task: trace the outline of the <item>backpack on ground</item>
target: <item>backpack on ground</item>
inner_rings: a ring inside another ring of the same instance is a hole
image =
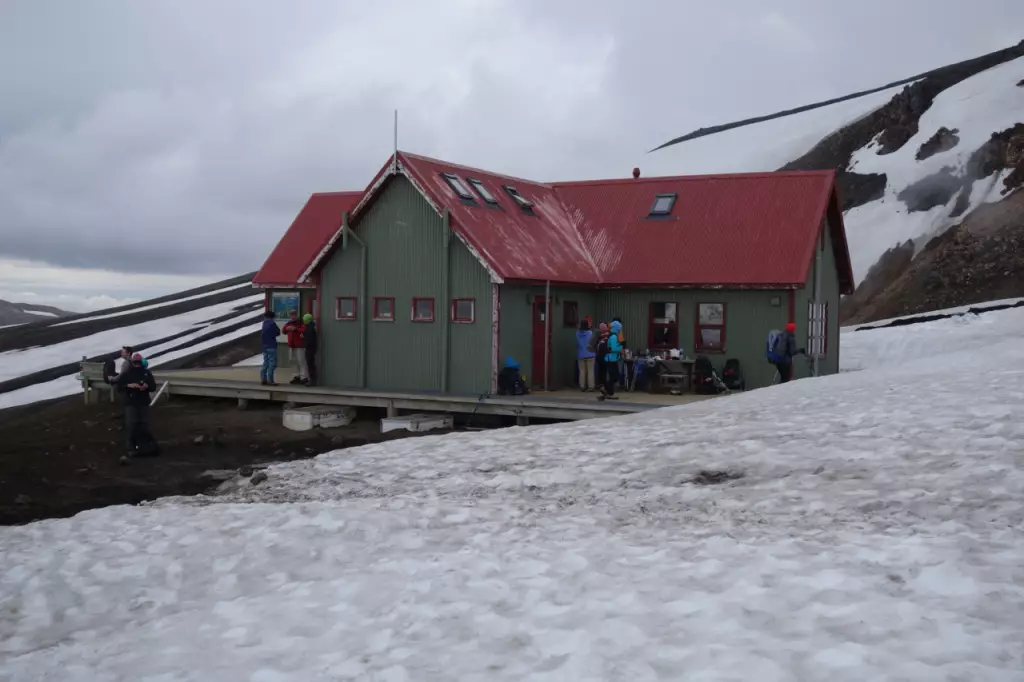
[[[498,374],[498,395],[524,395],[529,393],[529,389],[518,367],[505,366]]]
[[[698,356],[695,361],[694,366],[694,374],[695,390],[697,394],[712,395],[720,392],[714,368],[709,358],[705,356]]]
[[[735,358],[731,358],[726,360],[723,370],[723,375],[722,379],[727,388],[731,390],[745,390],[745,381],[739,360]]]
[[[774,363],[787,362],[787,358],[783,357],[784,348],[782,347],[785,340],[785,335],[781,330],[774,329],[769,332],[766,344],[766,357],[769,363]]]
[[[115,366],[115,361],[112,359],[107,359],[103,365],[103,381],[109,384],[111,383],[110,377],[118,375]]]

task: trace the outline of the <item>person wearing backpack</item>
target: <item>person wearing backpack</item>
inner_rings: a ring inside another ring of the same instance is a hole
[[[596,388],[595,383],[594,361],[595,353],[592,346],[593,332],[588,321],[584,319],[580,324],[580,329],[576,332],[577,348],[577,361],[579,377],[579,386],[581,391],[585,392]]]
[[[795,323],[790,322],[786,324],[784,333],[774,330],[770,332],[767,347],[767,354],[769,362],[775,366],[780,376],[780,383],[786,383],[792,379],[793,367],[793,357],[798,354],[806,355],[805,349],[798,346],[795,334],[797,328]]]
[[[615,395],[615,385],[619,380],[619,363],[622,347],[618,333],[612,333],[607,326],[602,324],[601,339],[598,346],[597,355],[603,359],[603,384],[601,388],[602,395],[598,396],[600,400],[608,399],[615,400],[619,399]]]

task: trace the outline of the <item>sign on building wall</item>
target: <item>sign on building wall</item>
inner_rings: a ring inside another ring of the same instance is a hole
[[[819,303],[809,302],[809,318],[808,357],[824,358],[827,354],[828,348],[828,303]]]
[[[275,318],[279,320],[288,320],[290,311],[294,310],[301,313],[300,304],[300,292],[275,292],[271,294],[270,310],[275,313]]]

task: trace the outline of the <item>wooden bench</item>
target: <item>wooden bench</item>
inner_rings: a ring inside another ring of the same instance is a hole
[[[91,362],[84,356],[80,365],[80,376],[83,389],[85,405],[92,403],[92,393],[94,390],[99,391],[107,391],[111,403],[115,402],[115,396],[116,388],[105,381],[103,369],[104,362]]]

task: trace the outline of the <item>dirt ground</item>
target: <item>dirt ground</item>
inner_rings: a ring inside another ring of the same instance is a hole
[[[137,503],[169,495],[198,494],[219,485],[219,481],[202,475],[209,470],[237,469],[253,465],[307,458],[332,450],[416,435],[403,431],[380,434],[378,420],[384,414],[376,410],[361,411],[353,424],[343,428],[297,432],[282,427],[282,404],[251,402],[247,410],[239,410],[234,402],[225,400],[176,398],[152,409],[152,430],[163,448],[161,457],[135,460],[124,466],[119,461],[124,451],[120,406],[105,403],[85,406],[80,395],[44,405],[40,404],[0,411],[0,525],[18,524],[46,518],[71,516],[83,510],[112,505]]]

